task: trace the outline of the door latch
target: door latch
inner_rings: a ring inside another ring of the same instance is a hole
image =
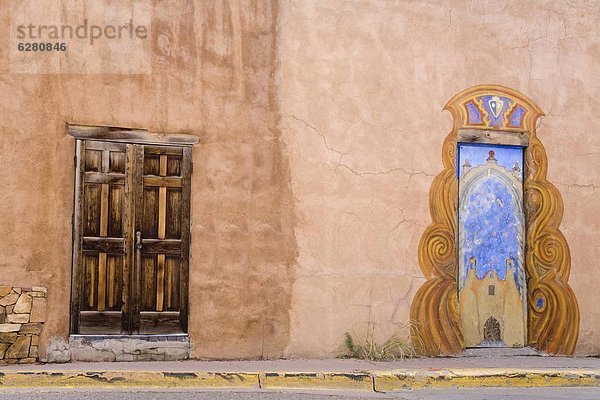
[[[141,232],[139,231],[136,232],[136,237],[135,246],[137,250],[139,250],[143,247],[142,246]]]

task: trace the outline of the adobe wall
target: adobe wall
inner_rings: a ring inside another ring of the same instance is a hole
[[[293,193],[297,201],[298,224],[295,230],[299,248],[291,311],[291,342],[286,353],[290,356],[321,356],[335,353],[346,330],[364,335],[369,325],[375,327],[375,334],[383,339],[397,331],[408,318],[411,300],[424,280],[417,261],[419,238],[430,221],[427,195],[434,176],[441,171],[441,144],[453,124],[449,113],[441,110],[454,94],[472,86],[487,83],[505,85],[520,91],[534,100],[546,113],[537,132],[546,148],[549,160],[548,180],[556,185],[564,198],[565,210],[562,230],[570,246],[572,259],[571,282],[581,309],[581,326],[577,354],[598,354],[600,350],[600,311],[597,306],[596,283],[600,281],[598,238],[600,234],[600,123],[594,116],[600,104],[597,94],[600,90],[600,39],[596,33],[600,18],[595,5],[509,1],[440,3],[429,1],[394,2],[354,1],[319,2],[300,0],[284,0],[280,11],[280,102],[282,134],[289,150]]]
[[[293,217],[287,158],[279,133],[276,91],[274,83],[277,2],[257,0],[218,2],[170,1],[155,3],[152,10],[151,74],[125,75],[90,74],[103,66],[97,63],[97,54],[90,58],[90,64],[80,65],[80,74],[11,74],[6,44],[0,47],[0,168],[2,172],[0,198],[0,283],[16,286],[48,286],[48,316],[41,340],[40,356],[44,358],[46,345],[51,336],[66,339],[68,335],[71,264],[71,218],[73,207],[73,173],[74,139],[67,135],[66,123],[144,128],[158,132],[187,132],[199,135],[201,144],[193,149],[192,240],[190,270],[190,333],[194,357],[279,357],[289,340],[289,315],[292,279],[291,268],[297,251],[293,237]],[[9,1],[0,4],[0,26],[9,27]],[[89,2],[88,7],[99,7],[87,13],[103,15],[104,2]]]

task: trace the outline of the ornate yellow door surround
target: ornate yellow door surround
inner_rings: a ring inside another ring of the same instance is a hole
[[[554,185],[546,180],[548,162],[544,147],[536,134],[536,123],[543,113],[535,103],[518,91],[498,85],[479,85],[460,92],[447,103],[444,109],[450,111],[454,120],[453,128],[443,143],[442,158],[444,169],[433,181],[429,194],[430,211],[432,222],[423,233],[419,246],[419,265],[427,280],[419,289],[411,305],[411,319],[417,323],[412,339],[419,353],[427,355],[456,354],[464,349],[457,290],[458,259],[457,254],[457,206],[458,202],[457,161],[457,141],[490,143],[517,144],[525,146],[524,193],[526,228],[525,263],[527,278],[527,345],[552,354],[573,354],[579,331],[579,309],[575,295],[568,283],[570,271],[570,253],[568,245],[559,228],[563,214],[563,202],[560,194]]]

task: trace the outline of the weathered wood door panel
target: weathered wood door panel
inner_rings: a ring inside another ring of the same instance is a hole
[[[74,222],[74,263],[71,332],[85,334],[178,333],[187,332],[187,292],[189,240],[189,214],[191,159],[191,147],[159,146],[77,140],[77,171]]]
[[[189,169],[185,166],[190,164],[190,149],[179,147],[153,146],[145,146],[143,175],[142,198],[143,203],[142,212],[136,214],[136,225],[142,229],[138,231],[141,242],[138,251],[141,262],[140,320],[139,333],[157,333],[157,330],[166,333],[180,332],[185,329],[181,321],[188,318],[184,310],[185,318],[183,318],[180,297],[182,282],[181,267],[187,268],[187,257],[182,257],[187,251],[187,229],[181,228],[189,225],[189,208],[183,205],[189,203]]]
[[[90,141],[80,144],[79,151],[81,155],[80,182],[81,195],[79,208],[81,217],[80,226],[81,237],[80,241],[79,270],[81,295],[79,300],[81,333],[96,333],[100,331],[107,333],[121,333],[123,268],[125,254],[123,225],[125,214],[124,204],[126,177],[125,172],[126,144]]]

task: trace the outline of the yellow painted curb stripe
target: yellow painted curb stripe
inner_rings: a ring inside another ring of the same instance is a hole
[[[367,372],[361,373],[313,373],[291,372],[280,372],[278,373],[261,373],[260,378],[261,388],[270,388],[274,389],[278,388],[293,389],[323,389],[366,390],[373,391],[373,379],[371,374]]]
[[[128,371],[0,371],[0,388],[65,387],[94,387],[98,388],[121,387],[139,387],[240,388],[299,389],[333,389],[373,391],[386,392],[407,389],[461,387],[547,387],[566,386],[595,387],[600,386],[600,369],[518,369],[484,368],[478,369],[417,370],[368,371],[351,373],[331,372],[242,372],[244,373]]]
[[[95,387],[99,388],[120,387],[192,387],[215,388],[259,388],[258,373],[219,373],[197,372],[165,372],[143,371],[31,371],[24,372],[15,371],[0,372],[0,387],[20,388],[39,387]]]
[[[376,391],[386,392],[407,389],[434,388],[463,387],[577,387],[589,387],[600,386],[600,370],[566,369],[499,369],[487,368],[485,369],[461,369],[426,371],[420,370],[399,370],[380,372],[374,372],[374,387]]]

